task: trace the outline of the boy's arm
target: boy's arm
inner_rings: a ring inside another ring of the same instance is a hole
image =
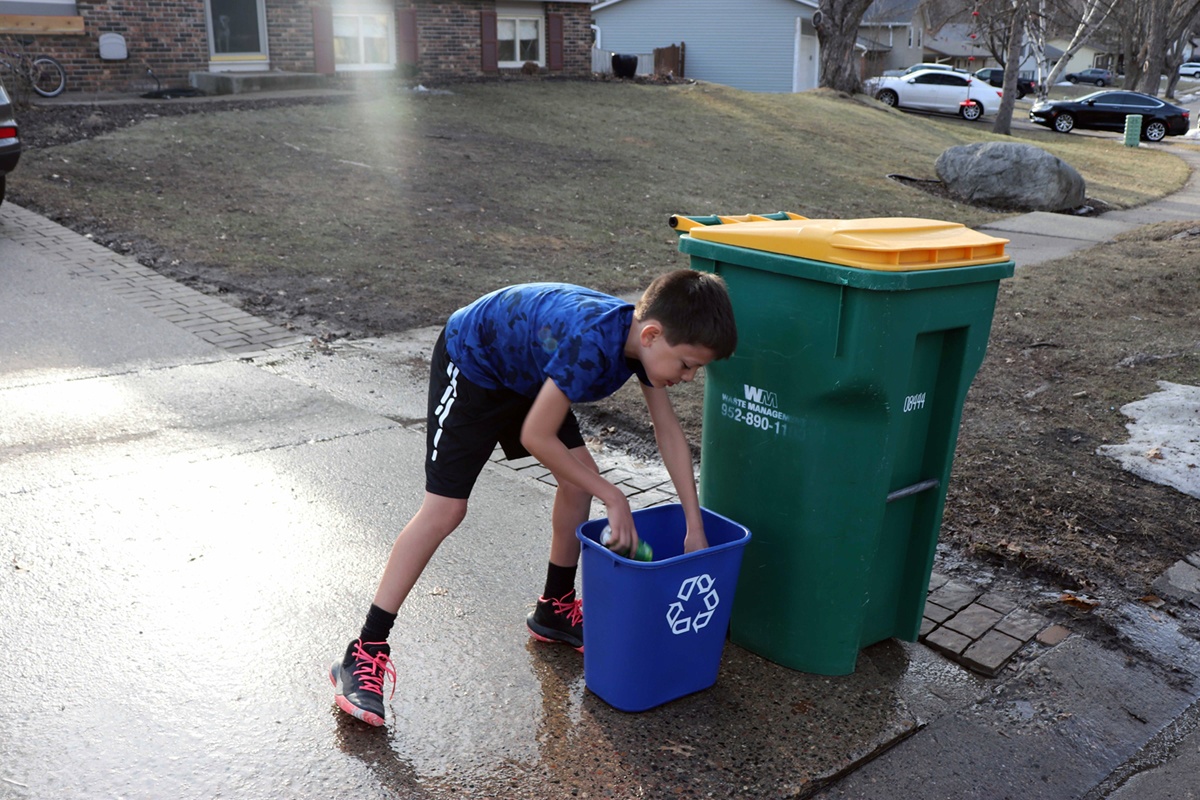
[[[613,537],[609,545],[613,550],[635,552],[638,541],[630,507],[623,492],[592,469],[575,458],[558,437],[558,432],[571,406],[570,400],[551,379],[547,379],[537,396],[523,424],[520,437],[522,445],[561,481],[567,481],[583,489],[604,503]]]
[[[692,457],[688,442],[664,388],[647,387],[643,384],[642,389],[653,424],[659,451],[684,511],[687,525],[684,547],[684,553],[708,548],[708,544],[704,529],[695,482]]]

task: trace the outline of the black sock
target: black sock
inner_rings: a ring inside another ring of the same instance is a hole
[[[398,614],[390,613],[372,604],[367,615],[365,623],[359,636],[364,643],[386,642]]]
[[[542,597],[558,599],[574,591],[577,566],[565,567],[549,563],[548,568],[545,589]]]

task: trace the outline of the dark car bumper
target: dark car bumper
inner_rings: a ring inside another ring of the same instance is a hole
[[[21,151],[18,144],[17,149],[11,151],[7,150],[0,150],[0,175],[6,174],[14,170],[17,165]],[[0,140],[1,143],[6,140]]]
[[[10,153],[0,152],[0,175],[7,174],[15,169],[19,160],[20,151],[8,152]]]
[[[1030,121],[1036,124],[1049,126],[1053,126],[1054,112],[1049,109],[1031,109],[1028,116]]]

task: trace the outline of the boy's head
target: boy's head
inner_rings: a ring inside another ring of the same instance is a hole
[[[724,282],[718,275],[687,269],[680,269],[659,276],[648,286],[635,308],[635,321],[655,320],[661,325],[664,337],[670,345],[690,345],[707,348],[715,360],[727,359],[736,348],[737,334],[732,305]]]

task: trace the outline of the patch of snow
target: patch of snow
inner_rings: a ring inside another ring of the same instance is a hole
[[[1125,469],[1144,479],[1174,488],[1200,500],[1200,387],[1159,381],[1160,391],[1122,407],[1121,412],[1132,419],[1126,426],[1131,438],[1124,444],[1105,445],[1098,448],[1097,453],[1114,459]]]

